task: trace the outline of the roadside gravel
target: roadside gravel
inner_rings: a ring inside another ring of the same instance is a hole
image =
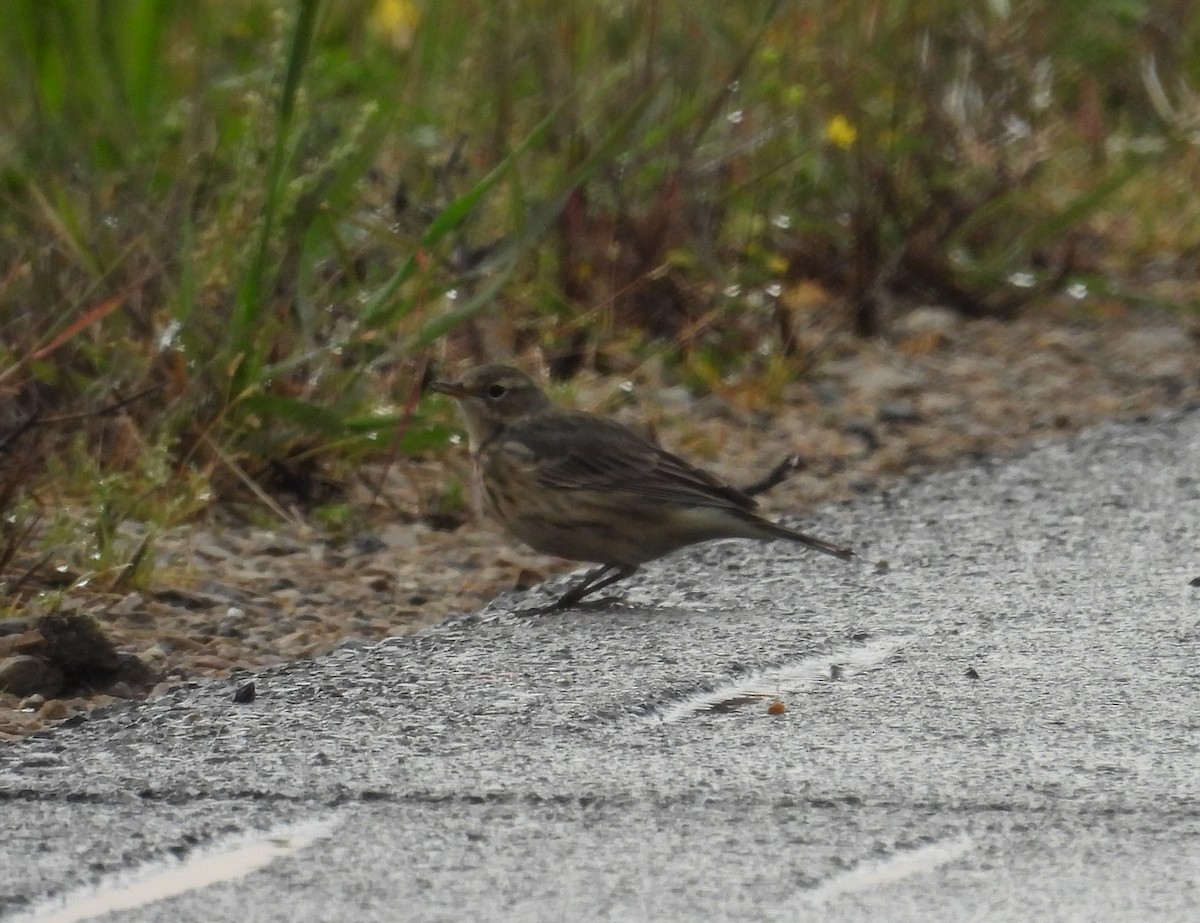
[[[660,442],[740,485],[754,481],[789,454],[800,454],[808,466],[761,498],[768,514],[802,518],[806,508],[874,490],[907,473],[951,466],[982,454],[1001,455],[1105,421],[1148,415],[1200,402],[1200,322],[1195,318],[1152,312],[1119,311],[1102,318],[1046,312],[1007,322],[965,320],[947,311],[923,307],[900,319],[887,339],[825,341],[823,362],[806,379],[783,386],[780,402],[764,409],[761,391],[733,383],[721,393],[695,397],[682,388],[662,386],[652,375],[633,381],[621,417],[651,424]],[[64,698],[53,694],[0,695],[0,741],[17,738],[124,697],[160,695],[181,683],[317,655],[344,644],[367,644],[390,635],[410,633],[454,614],[474,610],[501,591],[537,582],[572,565],[525,551],[485,522],[440,532],[423,521],[424,499],[449,477],[467,477],[466,452],[393,465],[384,493],[395,519],[368,524],[349,540],[334,541],[301,521],[267,529],[204,524],[175,531],[156,540],[155,586],[119,596],[78,587],[68,594],[61,612],[91,615],[120,651],[137,655],[157,678],[139,687],[120,682],[102,694]],[[36,645],[35,611],[0,629],[0,665]],[[618,382],[598,379],[580,384],[578,406],[598,407]],[[828,536],[852,545],[855,536]]]

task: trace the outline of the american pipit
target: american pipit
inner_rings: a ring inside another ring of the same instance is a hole
[[[846,560],[854,552],[768,520],[755,513],[754,499],[614,421],[593,414],[559,408],[521,371],[502,365],[485,365],[466,372],[458,382],[432,382],[432,389],[457,399],[465,417],[475,466],[487,512],[519,539],[539,552],[599,564],[548,609],[565,608],[635,572],[641,564],[687,545],[716,539],[739,538],[766,540],[785,539]]]

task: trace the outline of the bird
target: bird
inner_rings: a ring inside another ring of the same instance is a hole
[[[757,511],[755,499],[611,418],[557,406],[526,373],[505,364],[486,364],[464,372],[456,381],[432,381],[429,388],[456,400],[465,421],[475,473],[486,512],[523,543],[544,554],[598,565],[541,612],[568,609],[597,592],[636,573],[641,565],[685,546],[718,539],[786,540],[847,561],[855,556],[852,550],[764,518]]]

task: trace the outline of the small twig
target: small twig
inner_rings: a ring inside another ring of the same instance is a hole
[[[24,529],[19,534],[13,533],[0,549],[0,573],[4,572],[15,558],[18,550],[23,546],[41,520],[42,516],[40,512],[32,516],[24,525]],[[44,563],[47,558],[35,566],[27,573],[26,577]],[[26,578],[22,577],[22,581]]]
[[[10,431],[0,436],[0,452],[3,452],[10,443],[14,443],[18,438],[36,427],[64,423],[71,423],[90,418],[110,415],[160,389],[163,385],[153,385],[131,396],[99,409],[54,416],[42,416],[35,414],[27,418]]]
[[[281,520],[301,527],[305,524],[296,517],[288,513],[272,498],[229,456],[222,450],[210,436],[205,434],[201,437],[217,458],[229,468],[240,481],[269,509]]]
[[[33,578],[37,572],[41,570],[55,555],[54,550],[46,553],[43,557],[30,567],[7,588],[6,593],[11,599],[16,599],[17,595],[23,586]]]
[[[18,438],[36,426],[41,422],[37,416],[33,415],[24,420],[13,429],[3,435],[0,439],[0,452],[3,452],[10,443],[15,443]]]
[[[786,480],[796,472],[805,468],[808,464],[798,455],[792,454],[787,456],[762,478],[748,486],[741,488],[741,492],[749,496],[754,496],[764,493]]]
[[[85,419],[110,415],[162,388],[163,384],[155,384],[127,398],[122,399],[97,410],[82,411],[63,415],[42,417],[34,421],[33,425],[46,425],[67,422],[73,422]]]

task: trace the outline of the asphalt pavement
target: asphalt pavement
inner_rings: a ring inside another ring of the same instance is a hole
[[[0,920],[49,921],[637,921],[1196,921],[1200,913],[1200,412],[1193,411],[1052,441],[1022,456],[914,478],[882,494],[815,511],[796,524],[860,551],[851,565],[784,544],[714,543],[651,564],[631,582],[619,607],[526,617],[512,612],[547,597],[513,595],[427,632],[268,670],[254,677],[254,701],[233,701],[243,677],[182,689],[155,702],[124,705],[0,749]]]

